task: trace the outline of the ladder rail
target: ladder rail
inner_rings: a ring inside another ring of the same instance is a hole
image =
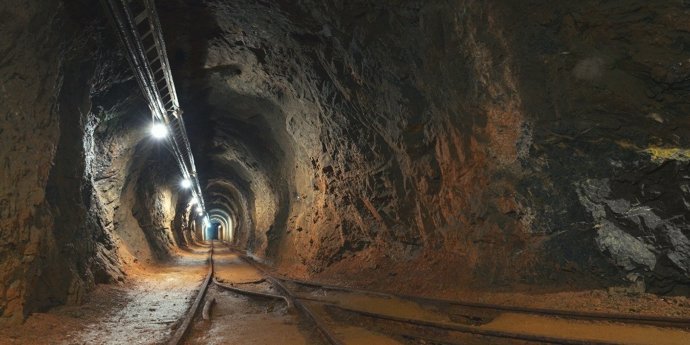
[[[155,6],[154,0],[101,0],[108,11],[127,52],[128,60],[139,85],[146,99],[155,121],[160,121],[166,125],[171,134],[167,138],[183,176],[192,181],[193,193],[197,198],[202,211],[206,214],[204,199],[188,137],[174,83],[164,41],[160,23]],[[134,2],[144,9],[137,13],[133,13],[131,6]],[[145,21],[149,25],[142,25]],[[146,45],[145,41],[151,42]],[[160,66],[153,70],[156,65]]]

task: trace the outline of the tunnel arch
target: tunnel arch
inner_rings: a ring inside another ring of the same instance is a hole
[[[251,249],[254,242],[255,234],[254,208],[253,197],[251,190],[247,189],[233,181],[226,179],[213,179],[208,182],[206,190],[208,205],[210,210],[220,209],[227,215],[228,219],[232,219],[233,244],[244,248]]]
[[[229,213],[222,209],[214,208],[209,211],[209,216],[211,221],[216,221],[220,222],[223,226],[224,234],[222,239],[232,243],[234,236],[234,231],[235,231],[234,227],[233,216]]]

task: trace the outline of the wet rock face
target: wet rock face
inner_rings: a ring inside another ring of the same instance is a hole
[[[180,1],[159,5],[184,106],[206,122],[192,138],[207,147],[205,174],[232,187],[209,187],[220,209],[244,214],[237,241],[285,268],[307,274],[352,274],[388,270],[421,273],[438,287],[469,280],[494,287],[518,282],[561,287],[643,280],[650,291],[679,293],[687,286],[687,163],[687,79],[685,6],[679,2],[607,1],[564,2],[543,1],[515,2],[357,1],[304,1],[297,3],[212,0],[202,4]],[[406,285],[424,287],[426,283],[413,281]]]

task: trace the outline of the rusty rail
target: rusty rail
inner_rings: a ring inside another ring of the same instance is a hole
[[[534,308],[442,299],[396,294],[324,284],[317,282],[273,277],[261,266],[245,254],[231,247],[229,248],[239,253],[241,258],[261,271],[267,278],[278,286],[295,301],[295,305],[304,305],[299,301],[312,301],[321,304],[327,308],[333,308],[367,317],[446,331],[456,332],[480,336],[565,345],[580,345],[584,344],[605,345],[618,344],[614,342],[560,338],[485,329],[480,327],[405,318],[350,308],[316,298],[302,297],[294,294],[283,282],[287,282],[310,287],[361,294],[367,294],[404,299],[424,304],[434,304],[448,307],[456,306],[505,312],[510,312],[595,321],[617,322],[679,328],[690,328],[690,319],[683,318],[648,315],[636,315],[617,313],[587,312],[540,308]],[[307,308],[306,315],[311,312]],[[417,337],[409,334],[407,336]]]
[[[455,324],[448,324],[422,320],[398,317],[384,314],[370,312],[346,307],[331,303],[324,303],[329,307],[377,319],[383,319],[396,322],[415,325],[442,330],[498,338],[527,341],[551,344],[568,345],[619,345],[620,343],[590,340],[568,339],[526,334],[485,329],[477,327]]]
[[[184,339],[188,333],[195,315],[197,314],[199,307],[205,296],[214,273],[213,254],[213,242],[211,242],[211,248],[209,251],[209,256],[208,260],[209,264],[209,270],[207,275],[204,280],[194,301],[183,320],[167,344],[170,345],[177,345],[182,344]]]
[[[690,319],[686,318],[649,315],[638,315],[618,313],[592,312],[526,307],[474,302],[443,299],[389,293],[377,291],[359,289],[323,284],[317,282],[298,280],[286,278],[279,278],[284,281],[306,286],[310,286],[329,290],[342,291],[353,293],[368,294],[393,297],[429,304],[434,304],[448,306],[455,306],[515,313],[541,315],[552,316],[564,318],[594,321],[605,321],[648,325],[660,327],[685,328],[690,328]]]
[[[245,254],[240,254],[240,258],[260,271],[266,278],[270,282],[280,289],[296,308],[302,312],[317,328],[327,342],[331,345],[345,345],[342,340],[338,339],[332,331],[326,326],[325,322],[307,307],[279,280],[273,277],[262,267],[256,264],[257,263]],[[232,250],[236,251],[234,248],[227,246]]]
[[[213,277],[213,283],[217,286],[223,289],[246,295],[250,296],[266,298],[271,299],[280,299],[285,301],[289,308],[292,306],[291,302],[288,298],[284,296],[271,294],[262,292],[243,289],[228,285],[219,282]]]

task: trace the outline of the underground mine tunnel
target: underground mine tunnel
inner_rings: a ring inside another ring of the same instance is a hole
[[[589,0],[423,0],[101,0],[1,0],[0,15],[0,344],[690,344],[690,5],[687,1]]]

